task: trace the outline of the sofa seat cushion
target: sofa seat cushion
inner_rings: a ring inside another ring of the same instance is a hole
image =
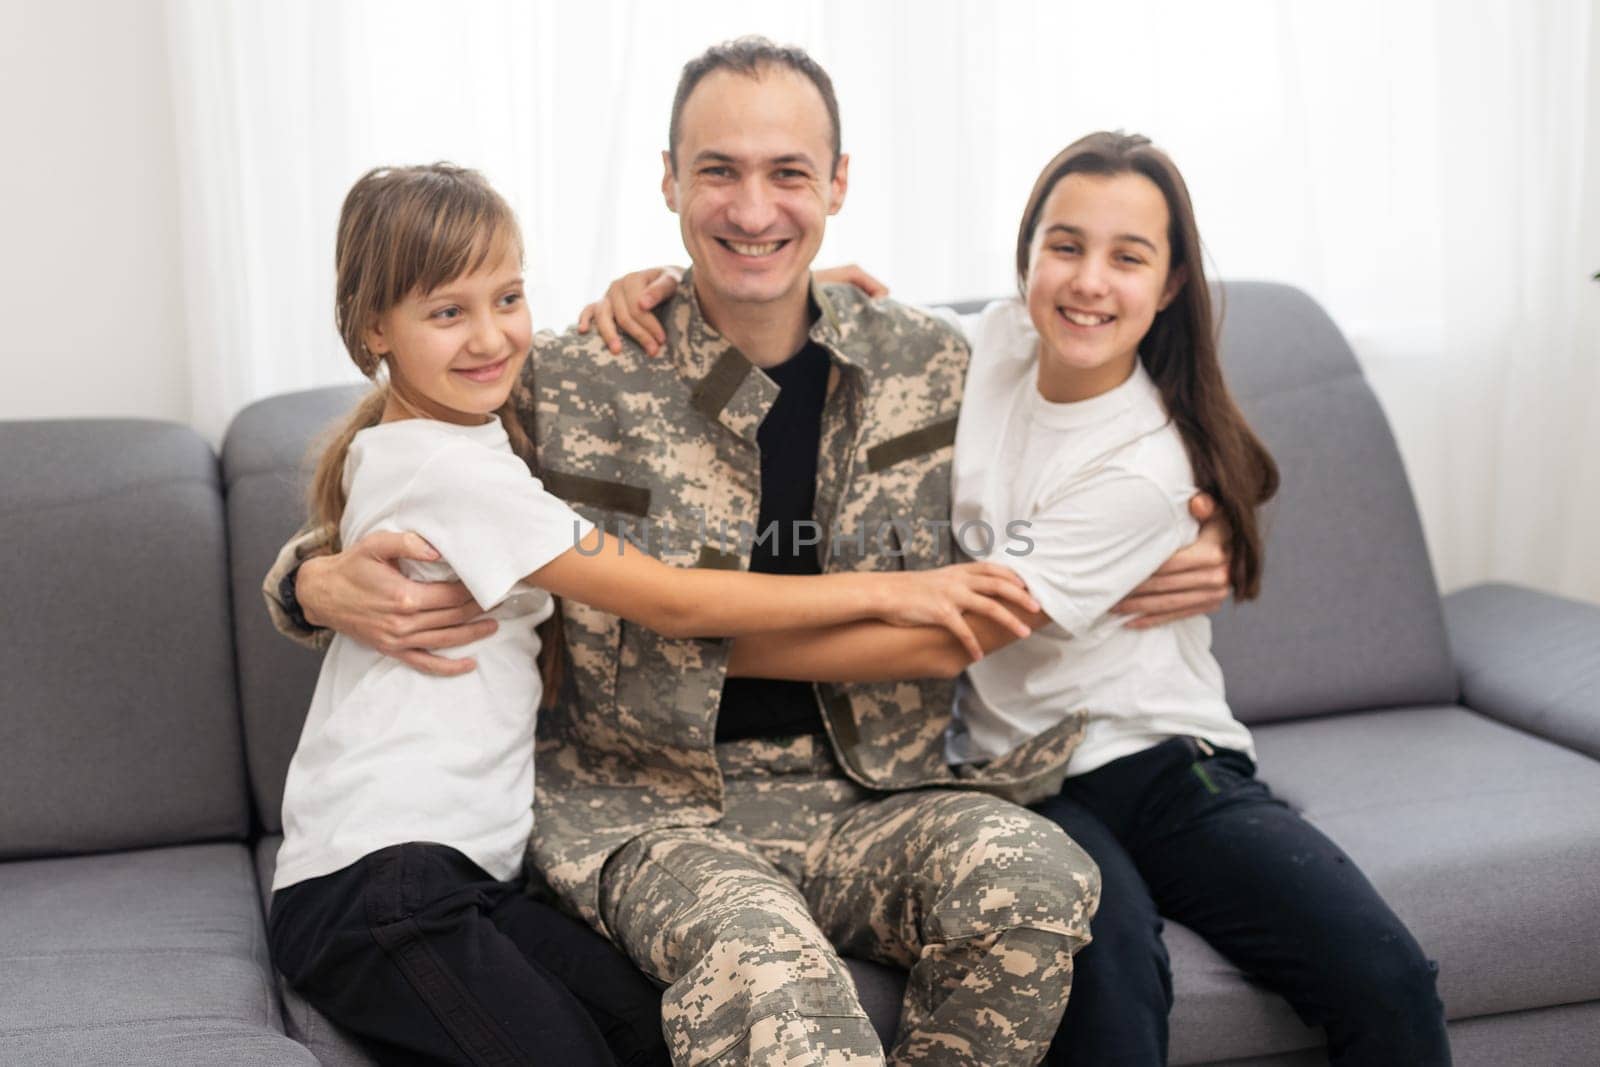
[[[1600,887],[1590,873],[1600,865],[1600,763],[1455,706],[1362,713],[1255,727],[1263,781],[1348,851],[1440,966],[1440,989],[1450,1018],[1460,1020],[1600,999],[1600,929],[1589,919],[1600,912]],[[1291,1052],[1321,1044],[1321,1032],[1304,1026],[1284,1001],[1251,982],[1195,933],[1169,920],[1165,937],[1174,968],[1171,1063],[1194,1064]],[[285,994],[287,1032],[311,1046],[324,1064],[363,1065],[371,1063],[322,1017],[288,990]],[[900,971],[850,961],[863,998],[881,1032],[893,1032],[905,976]],[[260,878],[269,884],[278,838],[268,838],[257,848]]]
[[[273,967],[272,980],[280,995],[283,1006],[285,1030],[290,1036],[310,1049],[322,1067],[376,1067],[377,1061],[364,1050],[351,1035],[336,1025],[289,986]],[[270,910],[271,887],[278,850],[283,840],[281,835],[273,834],[262,838],[255,847],[256,888],[264,915]]]
[[[277,998],[271,980],[262,921],[248,849],[241,845],[217,844],[0,864],[0,1061],[11,1063],[215,1064],[219,1063],[312,1064],[309,1053],[283,1035]]]
[[[1452,1020],[1600,999],[1600,884],[1592,875],[1600,866],[1600,762],[1455,706],[1369,712],[1255,727],[1261,776],[1275,792],[1346,849],[1440,967],[1439,990]],[[1320,1041],[1280,999],[1259,989],[1190,931],[1169,923],[1167,942],[1173,961],[1175,993],[1171,1063],[1186,1064],[1287,1051]]]

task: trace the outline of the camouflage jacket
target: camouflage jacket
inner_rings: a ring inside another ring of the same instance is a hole
[[[667,358],[650,359],[630,343],[615,355],[594,335],[541,333],[514,397],[537,448],[537,470],[545,485],[587,518],[632,538],[669,564],[745,569],[759,511],[760,461],[755,433],[779,389],[703,319],[693,295],[692,273],[661,312]],[[637,834],[655,826],[711,824],[721,818],[723,786],[713,742],[729,641],[672,639],[570,600],[564,610],[568,682],[556,707],[540,714],[533,861],[556,890],[597,927],[599,874],[609,856]],[[812,287],[819,313],[809,335],[830,353],[835,370],[822,417],[815,510],[824,570],[922,568],[950,563],[950,462],[969,349],[956,332],[925,313],[890,302],[871,302],[851,286]],[[947,785],[980,788],[1026,802],[1055,792],[1083,726],[1078,716],[982,767],[953,768],[945,762],[943,740],[952,702],[951,682],[920,681],[816,687],[830,740],[848,776],[880,791]],[[322,540],[309,533],[286,547],[265,586],[278,628],[296,637],[275,598],[278,577]]]

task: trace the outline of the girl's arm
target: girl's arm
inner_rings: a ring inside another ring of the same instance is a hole
[[[935,627],[950,633],[971,660],[981,658],[984,648],[972,626],[981,620],[1020,638],[1031,631],[1004,606],[1010,604],[1025,612],[1039,607],[1013,572],[996,564],[971,563],[925,571],[844,573],[815,576],[787,576],[667,566],[623,540],[595,528],[578,544],[527,577],[531,584],[636,622],[669,637],[732,636],[786,629],[818,627],[872,618],[903,627]]]
[[[932,678],[955,678],[974,658],[947,630],[935,626],[898,627],[874,621],[864,621],[839,626],[780,631],[740,637],[732,643],[727,675],[801,681],[860,683]],[[1018,640],[1015,630],[986,617],[968,616],[967,620],[985,655]],[[1019,617],[1034,629],[1051,622],[1048,616],[1034,611]]]
[[[1030,517],[1030,549],[1013,561],[1047,614],[1026,619],[1034,627],[1053,621],[1070,637],[1084,632],[1176,547],[1182,523],[1168,492],[1146,477],[1109,467],[1068,495]],[[797,680],[867,682],[922,677],[951,677],[964,668],[947,634],[933,629],[895,629],[867,623],[825,630],[804,630],[746,638],[734,642],[729,665],[730,674]],[[971,626],[983,650],[992,651],[1013,638],[977,618]]]
[[[585,306],[578,317],[577,332],[584,335],[592,326],[613,353],[621,353],[623,335],[627,335],[651,357],[659,355],[665,342],[665,333],[658,319],[651,313],[659,304],[673,296],[684,275],[684,267],[664,266],[632,272],[614,280],[600,299]],[[854,285],[874,300],[889,293],[887,286],[855,264],[816,270],[813,275],[819,283],[845,283]]]

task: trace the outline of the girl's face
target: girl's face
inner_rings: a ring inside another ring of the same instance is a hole
[[[425,416],[464,425],[482,424],[505,403],[527,357],[533,329],[525,301],[519,248],[509,244],[497,261],[486,262],[480,270],[457,277],[425,295],[414,291],[383,314],[365,336],[368,350],[389,360],[391,378],[399,393]]]
[[[1072,173],[1059,180],[1045,200],[1033,238],[1027,282],[1027,308],[1040,337],[1039,391],[1048,401],[1065,402],[1087,399],[1115,388],[1131,375],[1139,344],[1152,325],[1155,315],[1173,300],[1183,285],[1185,270],[1170,271],[1169,211],[1157,184],[1137,172],[1108,175]]]

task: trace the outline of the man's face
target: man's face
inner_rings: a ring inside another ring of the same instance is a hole
[[[795,298],[807,288],[810,265],[820,246],[827,217],[840,209],[846,192],[848,156],[841,156],[834,167],[830,122],[820,92],[805,76],[786,68],[770,67],[753,77],[726,70],[713,71],[694,88],[681,113],[676,172],[668,153],[664,153],[663,191],[668,207],[679,215],[683,241],[694,265],[696,290],[705,306],[766,304]]]

